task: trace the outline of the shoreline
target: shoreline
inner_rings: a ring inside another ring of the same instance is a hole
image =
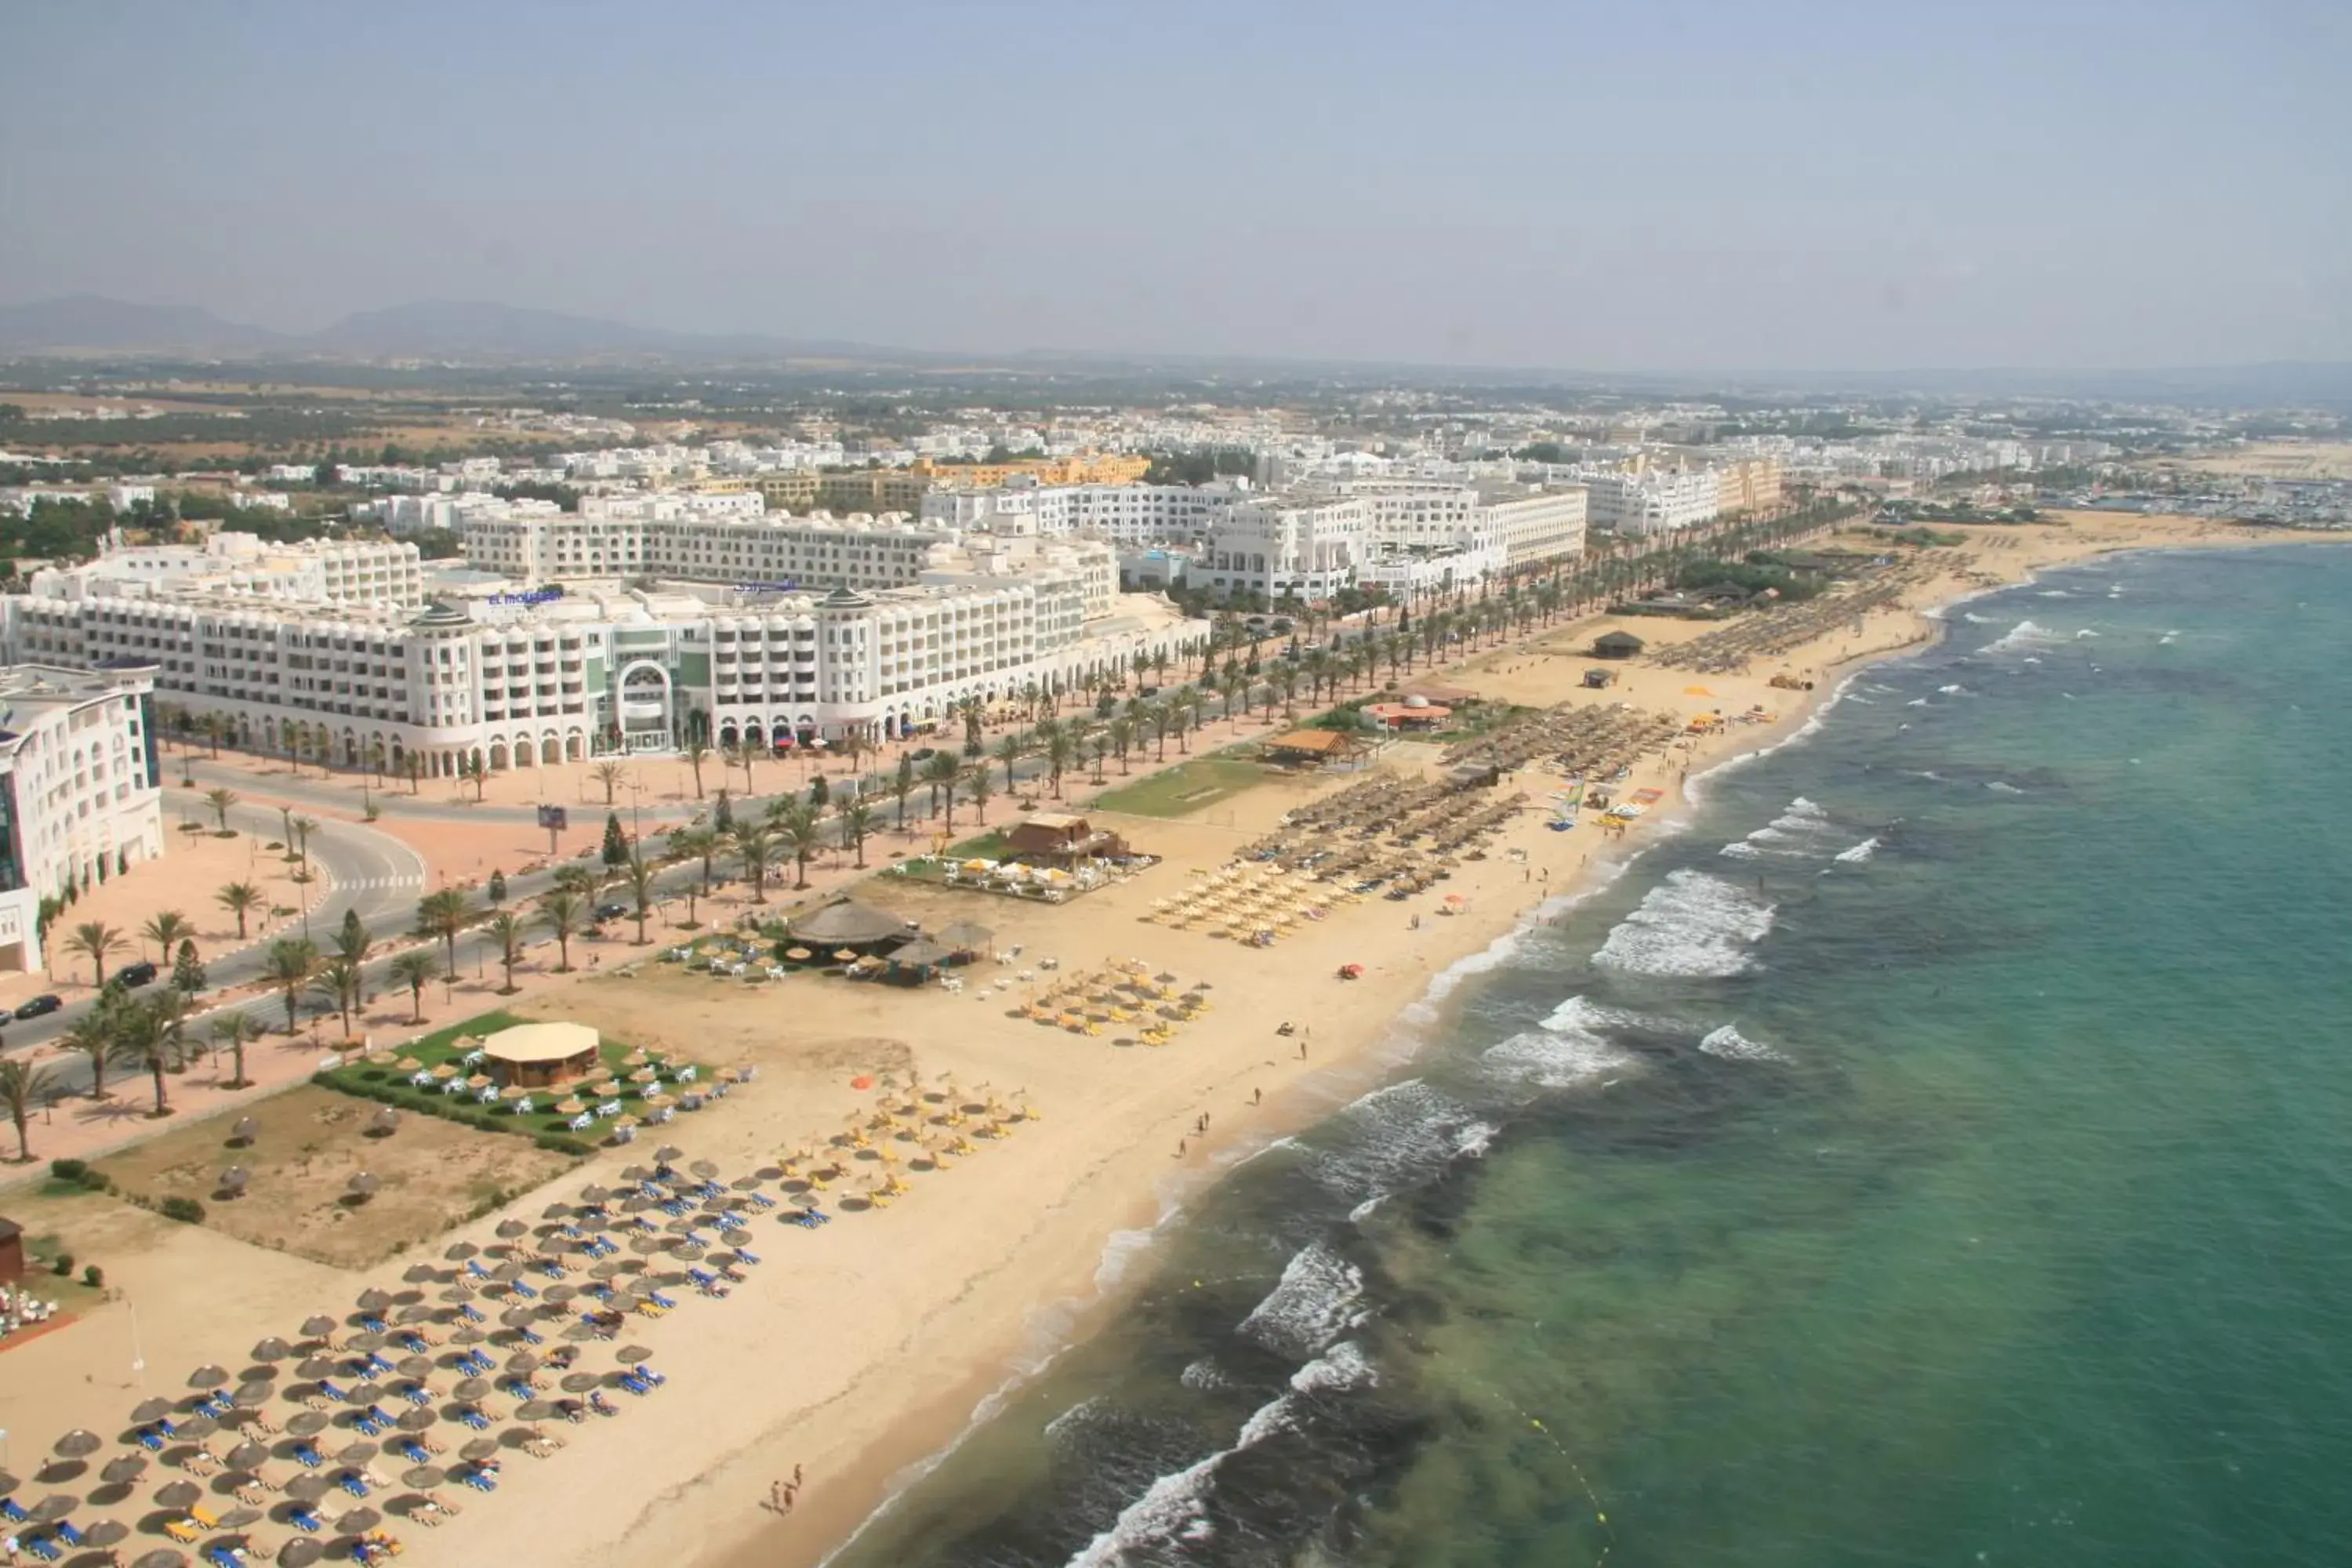
[[[1441,1029],[1468,978],[1499,964],[1534,925],[1574,908],[1620,880],[1652,845],[1684,829],[1702,802],[1689,786],[1806,738],[1852,682],[1872,667],[1935,647],[1948,632],[1935,612],[1966,597],[2000,592],[2031,579],[2032,573],[1995,586],[1968,590],[1901,613],[1917,623],[1906,637],[1846,654],[1822,668],[1822,679],[1762,734],[1743,734],[1716,748],[1720,755],[1675,780],[1673,808],[1644,819],[1643,837],[1609,854],[1582,857],[1566,885],[1538,898],[1475,944],[1465,942],[1397,1010],[1390,1028],[1286,1089],[1269,1122],[1247,1134],[1221,1135],[1202,1169],[1181,1182],[1181,1197],[1161,1194],[1157,1217],[1106,1234],[1085,1294],[1050,1293],[1024,1321],[1028,1331],[1045,1315],[1066,1311],[1069,1318],[1046,1352],[1024,1362],[999,1358],[1000,1375],[975,1373],[954,1394],[929,1402],[927,1412],[908,1412],[904,1428],[888,1446],[905,1457],[871,1452],[845,1480],[847,1489],[874,1500],[838,1507],[804,1505],[791,1516],[795,1522],[806,1513],[822,1546],[786,1542],[759,1525],[688,1560],[688,1568],[828,1568],[998,1412],[1010,1395],[1043,1374],[1125,1305],[1163,1235],[1186,1215],[1188,1201],[1250,1161],[1408,1069]],[[1529,639],[1538,644],[1610,617],[1595,615]],[[1129,1236],[1140,1238],[1131,1248],[1119,1250]]]
[[[1811,737],[1856,679],[1881,665],[1933,649],[1950,637],[1950,614],[1959,606],[2033,583],[2042,573],[2121,554],[2201,552],[2213,550],[2336,542],[2327,537],[2268,536],[2206,542],[2112,541],[2031,564],[1997,583],[1968,585],[1903,612],[1919,623],[1913,635],[1886,645],[1852,652],[1824,665],[1816,689],[1764,734],[1739,737],[1759,742],[1727,753],[1679,779],[1673,810],[1647,820],[1654,828],[1620,853],[1580,864],[1573,883],[1521,911],[1507,927],[1431,973],[1425,989],[1398,1014],[1399,1031],[1412,1037],[1405,1049],[1384,1053],[1376,1038],[1295,1089],[1348,1089],[1317,1094],[1325,1102],[1290,1116],[1295,1095],[1286,1095],[1276,1126],[1244,1151],[1222,1144],[1207,1180],[1187,1185],[1189,1196],[1395,1076],[1421,1055],[1467,979],[1499,962],[1535,922],[1575,907],[1620,880],[1653,844],[1685,828],[1706,801],[1693,786]],[[790,1544],[754,1531],[690,1559],[688,1568],[828,1568],[898,1506],[902,1498],[996,1415],[1012,1394],[1042,1375],[1121,1307],[1140,1280],[1138,1267],[1187,1208],[1176,1202],[1148,1226],[1105,1236],[1100,1255],[1107,1268],[1124,1237],[1140,1234],[1140,1245],[1120,1257],[1113,1278],[1082,1300],[1056,1298],[1034,1310],[1033,1317],[1068,1308],[1071,1319],[1046,1354],[996,1376],[974,1375],[964,1396],[937,1400],[930,1421],[911,1411],[903,1444],[914,1456],[886,1469],[878,1499],[841,1527],[827,1529],[823,1548]],[[812,1518],[830,1526],[845,1511],[825,1508]],[[1578,626],[1609,619],[1594,615]]]

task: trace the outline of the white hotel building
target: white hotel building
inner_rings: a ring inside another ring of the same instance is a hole
[[[68,881],[88,887],[163,853],[160,775],[149,669],[131,668],[93,671],[40,664],[18,664],[0,670],[0,971],[37,971],[45,967],[37,921],[41,899],[60,893]]]
[[[1068,688],[1146,653],[1174,652],[1208,633],[1154,596],[1118,595],[1114,552],[1101,542],[975,540],[961,549],[937,534],[919,571],[875,563],[866,531],[835,528],[831,542],[803,537],[794,590],[712,542],[709,557],[663,558],[693,581],[628,589],[606,580],[578,592],[483,593],[419,612],[403,598],[336,605],[220,585],[126,580],[119,557],[37,578],[33,592],[0,600],[8,657],[83,668],[126,660],[154,666],[158,700],[226,718],[238,744],[279,751],[296,742],[342,765],[447,774],[474,756],[492,769],[755,738],[777,744],[904,732],[944,720],[965,697],[1001,702],[1034,683]],[[885,572],[893,584],[859,592],[841,581]]]
[[[1129,544],[1202,539],[1235,506],[1252,498],[1247,488],[1229,481],[1202,486],[1132,484],[1129,485],[1017,486],[975,489],[936,489],[922,498],[922,521],[932,526],[1015,535],[1087,534]]]

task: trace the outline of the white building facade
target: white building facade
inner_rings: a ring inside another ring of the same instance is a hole
[[[92,671],[40,664],[16,664],[0,671],[0,970],[39,971],[45,966],[37,919],[41,900],[61,894],[68,884],[92,886],[163,853],[160,768],[150,671],[133,668]]]
[[[958,552],[906,584],[866,592],[703,583],[649,588],[496,594],[415,612],[403,605],[303,604],[226,591],[113,593],[78,579],[0,602],[0,637],[14,657],[82,668],[131,660],[153,666],[157,700],[190,715],[220,714],[237,744],[393,773],[454,773],[469,758],[495,769],[761,736],[776,744],[899,733],[943,720],[964,697],[1001,702],[1034,683],[1071,686],[1144,655],[1178,652],[1208,632],[1152,596],[1118,595],[1112,550],[1091,541],[1017,549]]]

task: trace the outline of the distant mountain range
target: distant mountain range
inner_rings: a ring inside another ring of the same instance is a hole
[[[927,357],[855,342],[792,340],[755,334],[719,335],[667,331],[551,311],[471,301],[421,302],[353,313],[314,333],[286,333],[224,320],[203,308],[142,305],[93,295],[79,295],[0,307],[0,353],[22,354],[140,353],[243,358],[441,359],[544,362],[605,358],[782,359],[814,358],[904,362]]]
[[[352,314],[314,333],[287,333],[227,321],[198,307],[142,305],[93,295],[79,295],[0,307],[0,355],[131,354],[256,361],[436,361],[477,363],[574,364],[593,362],[685,362],[769,365],[814,359],[862,366],[1196,380],[1235,374],[1506,386],[1579,386],[1635,395],[1693,395],[1740,390],[1802,395],[2044,395],[2096,400],[2247,406],[2352,406],[2352,363],[2303,362],[2104,371],[2006,369],[1643,374],[1310,361],[1234,356],[1036,351],[995,355],[943,354],[848,342],[663,331],[586,317],[485,302],[419,302]]]

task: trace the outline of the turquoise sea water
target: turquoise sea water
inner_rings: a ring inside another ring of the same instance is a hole
[[[1181,1224],[1135,1309],[1023,1391],[840,1556],[845,1568],[1119,1564],[1884,1568],[1974,1563],[2091,1568],[2352,1564],[2352,982],[2347,982],[2352,552],[2316,548],[2109,559],[1954,609],[1944,646],[1858,677],[1812,735],[1705,781],[1702,810],[1608,888],[1463,982],[1407,1078],[1243,1167]]]

